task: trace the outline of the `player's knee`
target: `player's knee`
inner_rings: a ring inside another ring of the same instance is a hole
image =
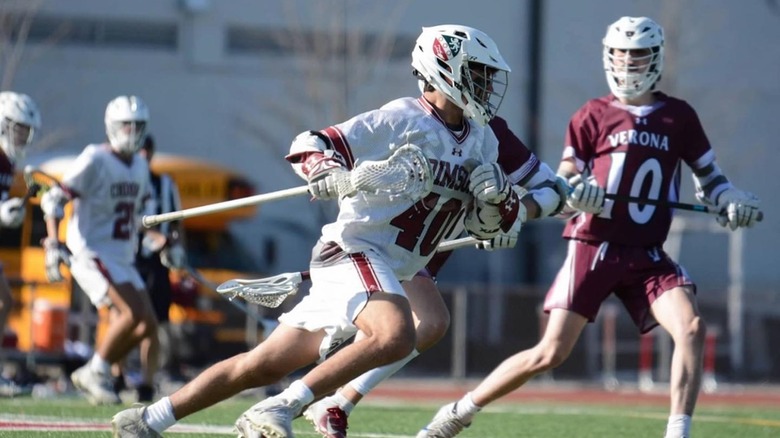
[[[685,334],[686,338],[691,340],[694,344],[699,345],[703,344],[705,339],[707,329],[704,320],[700,317],[696,315],[690,322],[687,326]]]
[[[551,346],[539,349],[539,352],[536,356],[536,368],[538,372],[544,372],[558,367],[564,363],[569,357],[569,351],[557,346]]]
[[[442,315],[438,315],[434,318],[429,318],[425,321],[421,321],[417,328],[417,350],[421,352],[426,350],[442,339],[449,329],[450,323],[450,317],[448,313]]]
[[[406,357],[413,351],[416,346],[416,335],[414,329],[406,329],[398,330],[393,333],[384,333],[374,336],[376,345],[379,349],[384,362],[388,363],[400,360]]]

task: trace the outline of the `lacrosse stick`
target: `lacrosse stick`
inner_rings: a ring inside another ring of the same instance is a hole
[[[630,196],[606,193],[604,198],[616,201],[622,202],[660,206],[664,206],[675,209],[705,213],[719,216],[725,214],[714,207],[698,204],[692,204],[661,200],[641,198]],[[763,212],[759,211],[755,221],[760,222],[763,220]]]
[[[379,161],[364,161],[351,171],[334,175],[339,193],[343,196],[350,196],[358,191],[387,196],[392,200],[399,198],[408,198],[416,201],[430,192],[433,183],[427,158],[417,146],[409,144],[397,149],[388,159]],[[302,186],[264,194],[161,214],[144,216],[142,220],[143,225],[148,228],[163,222],[173,221],[247,206],[258,205],[266,202],[288,198],[308,193],[308,186]]]
[[[248,302],[271,308],[277,308],[289,296],[294,295],[298,292],[299,286],[302,282],[311,279],[308,271],[284,273],[275,276],[259,279],[235,279],[226,281],[217,287],[216,291],[225,296],[232,302],[237,296]],[[472,237],[466,237],[440,243],[436,250],[440,252],[453,250],[476,244],[483,244],[483,242]]]
[[[62,187],[58,180],[50,175],[31,165],[28,165],[24,167],[23,176],[27,190],[22,199],[22,204],[16,209],[25,207],[30,199],[41,195],[54,186]]]

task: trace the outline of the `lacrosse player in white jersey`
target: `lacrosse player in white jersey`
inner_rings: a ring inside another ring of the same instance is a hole
[[[304,416],[313,423],[315,430],[327,438],[342,438],[347,436],[347,418],[358,402],[377,385],[392,375],[419,354],[436,344],[446,333],[449,327],[449,312],[437,288],[435,279],[439,270],[452,253],[444,252],[435,256],[424,269],[417,273],[412,280],[402,282],[411,305],[417,337],[416,347],[412,354],[401,360],[369,371],[351,381],[332,396],[327,397],[309,406],[304,412]],[[567,193],[558,182],[555,172],[547,165],[539,160],[509,128],[505,120],[497,115],[488,123],[499,141],[498,162],[519,194],[521,207],[526,213],[521,213],[511,229],[477,245],[481,249],[490,250],[515,247],[524,221],[556,215],[564,207]],[[423,79],[420,85],[424,95],[436,89]],[[459,225],[446,238],[457,237],[463,229]],[[425,65],[418,65],[417,70],[425,69]]]
[[[88,363],[71,374],[72,381],[94,404],[116,404],[121,402],[114,389],[110,371],[111,364],[120,361],[145,338],[152,344],[151,351],[142,360],[144,384],[151,384],[156,371],[159,346],[156,318],[143,282],[134,265],[136,246],[138,217],[148,196],[149,186],[149,172],[146,160],[136,153],[143,143],[149,116],[148,108],[142,100],[135,96],[119,96],[108,103],[105,114],[105,121],[108,143],[88,145],[63,177],[62,183],[66,191],[56,188],[49,190],[42,198],[42,207],[49,232],[45,242],[47,275],[50,281],[62,281],[59,268],[61,253],[56,232],[64,203],[73,200],[73,210],[67,226],[66,243],[70,254],[70,273],[96,307],[110,306],[119,313],[109,326],[102,342],[96,346],[94,355]]]
[[[317,366],[278,395],[262,401],[241,414],[235,425],[242,437],[292,437],[291,422],[316,397],[324,396],[365,371],[409,357],[416,345],[415,328],[409,302],[400,281],[410,280],[434,256],[437,245],[465,217],[466,230],[480,239],[490,239],[501,231],[508,231],[521,213],[520,201],[497,162],[499,141],[487,126],[503,99],[510,70],[491,38],[478,30],[457,24],[424,28],[412,54],[417,76],[431,84],[432,89],[419,98],[402,98],[321,131],[303,132],[293,140],[288,158],[299,176],[308,181],[309,190],[315,199],[339,199],[338,219],[322,228],[322,237],[312,250],[310,293],[294,309],[280,317],[280,325],[257,348],[215,364],[176,392],[147,407],[133,408],[118,413],[112,420],[115,436],[156,437],[179,420],[247,389],[272,384],[297,369],[319,361]],[[362,161],[383,160],[409,144],[420,150],[428,167],[430,190],[411,197],[347,191],[338,182]],[[365,336],[324,359],[329,349],[353,336],[359,329]]]

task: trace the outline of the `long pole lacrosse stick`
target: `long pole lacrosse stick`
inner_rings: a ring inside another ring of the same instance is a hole
[[[664,206],[675,209],[691,211],[715,215],[718,216],[725,214],[723,212],[713,207],[700,204],[693,204],[662,200],[651,199],[606,193],[604,198],[616,201],[622,202],[660,206]],[[763,212],[759,211],[756,218],[757,223],[763,221]]]
[[[385,195],[392,199],[404,197],[416,200],[421,198],[431,191],[432,178],[427,159],[418,146],[408,144],[396,149],[388,159],[379,161],[364,161],[349,172],[332,174],[341,196],[350,196],[358,191],[380,195]],[[264,194],[161,214],[144,216],[142,220],[143,225],[148,228],[163,222],[173,221],[243,207],[257,205],[267,202],[284,199],[308,193],[308,186],[297,187]]]

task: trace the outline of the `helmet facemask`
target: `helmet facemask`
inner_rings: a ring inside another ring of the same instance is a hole
[[[10,161],[15,162],[23,159],[26,152],[24,148],[32,142],[35,134],[35,128],[32,126],[16,122],[8,118],[4,118],[0,123],[0,142],[5,153],[8,157]]]
[[[604,40],[603,61],[607,81],[611,91],[616,97],[632,99],[639,97],[652,90],[660,78],[663,69],[664,51],[663,29],[649,18],[641,17],[623,17],[609,26]]]
[[[485,120],[485,124],[495,116],[502,102],[508,86],[508,71],[501,70],[479,63],[468,63],[461,68],[462,84],[461,91],[464,107],[464,113],[467,117],[477,120]]]

